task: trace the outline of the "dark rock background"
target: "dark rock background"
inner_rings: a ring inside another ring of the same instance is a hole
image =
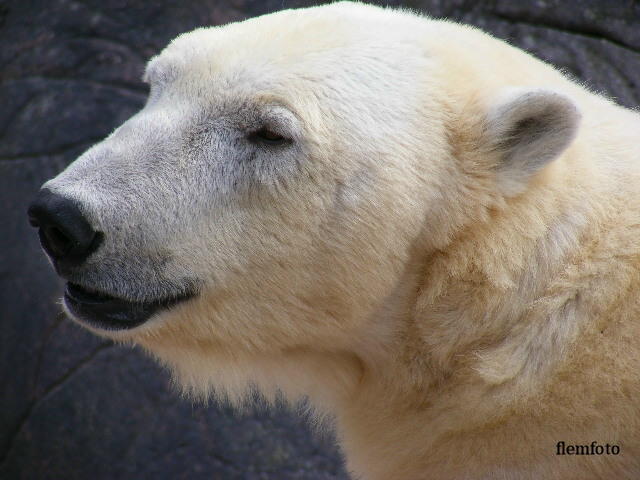
[[[330,438],[311,434],[304,421],[285,412],[255,412],[238,418],[226,407],[193,405],[170,390],[167,374],[136,350],[107,344],[63,319],[57,302],[62,286],[51,270],[25,217],[27,204],[43,181],[55,175],[91,144],[98,141],[142,106],[147,90],[139,80],[146,61],[176,35],[199,26],[221,24],[281,9],[312,4],[303,0],[234,0],[223,2],[197,0],[138,2],[123,0],[20,0],[0,3],[0,411],[0,478],[111,479],[115,478],[300,479],[346,479],[346,475]],[[389,3],[475,24],[561,67],[593,87],[616,98],[619,103],[631,107],[640,105],[640,3],[636,0],[544,0],[521,2],[506,0],[409,0]]]

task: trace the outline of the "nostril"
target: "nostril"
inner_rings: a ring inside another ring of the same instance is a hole
[[[47,245],[52,252],[53,256],[58,257],[63,257],[69,253],[73,246],[73,240],[57,227],[55,226],[41,227],[41,234],[45,237]]]
[[[95,231],[83,213],[78,202],[74,200],[52,192],[43,188],[29,208],[28,215],[30,224],[39,229],[39,237],[43,248],[54,260],[68,264],[79,265],[102,244],[103,234]]]

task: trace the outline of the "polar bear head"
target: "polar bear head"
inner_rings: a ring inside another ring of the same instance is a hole
[[[270,365],[268,359],[287,354],[304,364],[300,354],[356,357],[369,355],[394,336],[399,318],[393,309],[411,299],[422,260],[471,224],[488,221],[489,211],[522,194],[569,145],[579,124],[576,108],[562,88],[540,88],[535,77],[516,72],[519,56],[507,75],[486,71],[499,42],[472,29],[360,4],[341,3],[317,8],[285,11],[223,27],[205,28],[182,35],[148,63],[144,77],[151,90],[145,107],[44,186],[30,210],[31,221],[39,228],[42,243],[58,273],[68,282],[63,304],[70,317],[102,336],[140,343],[173,367],[185,383],[207,383],[197,375],[209,375],[220,364]],[[509,64],[510,47],[502,46],[497,50]],[[227,371],[226,384],[235,381]]]

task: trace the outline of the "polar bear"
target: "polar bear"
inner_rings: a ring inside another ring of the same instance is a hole
[[[353,478],[381,480],[458,479],[541,479],[640,478],[640,183],[639,116],[574,82],[550,66],[472,27],[355,2],[280,12],[221,27],[203,28],[180,36],[146,66],[150,95],[144,108],[43,187],[28,213],[57,272],[67,281],[63,303],[69,317],[102,336],[139,345],[169,367],[186,392],[203,397],[217,396],[239,404],[256,389],[267,398],[307,399],[318,414],[332,418]]]

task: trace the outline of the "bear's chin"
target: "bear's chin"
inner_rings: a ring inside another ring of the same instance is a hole
[[[104,293],[88,290],[79,285],[67,282],[63,299],[65,309],[72,318],[82,325],[93,329],[112,332],[132,329],[145,323],[155,314],[169,309],[176,305],[194,297],[196,293],[192,290],[180,294],[144,302],[136,302],[112,296]]]

